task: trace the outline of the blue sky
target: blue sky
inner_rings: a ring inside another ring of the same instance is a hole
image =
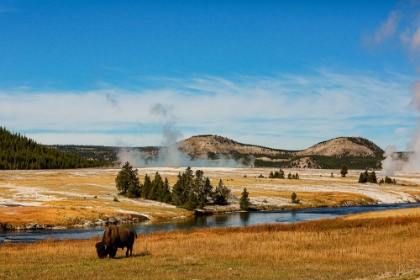
[[[389,145],[396,145],[399,150],[406,150],[417,129],[418,110],[413,105],[413,84],[418,78],[418,52],[420,44],[420,6],[413,1],[132,1],[0,1],[0,125],[12,131],[24,134],[42,144],[79,144],[131,146],[162,145],[200,134],[217,134],[241,142],[283,149],[304,149],[318,142],[341,136],[360,136],[370,139],[384,149]]]

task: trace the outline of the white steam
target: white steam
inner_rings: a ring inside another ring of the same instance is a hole
[[[379,43],[381,43],[383,38],[389,38],[391,37],[398,38],[406,49],[411,60],[414,65],[418,65],[418,54],[420,47],[420,25],[418,19],[419,11],[418,6],[415,2],[411,2],[408,9],[403,13],[399,11],[392,11],[387,21],[382,25],[377,34],[381,40],[375,40]],[[388,146],[384,154],[385,159],[382,162],[382,175],[392,175],[397,171],[420,171],[420,122],[418,121],[416,129],[412,136],[411,140],[407,145],[406,149],[408,152],[402,160],[396,152],[395,146]],[[420,81],[416,81],[411,86],[412,100],[411,98],[410,107],[414,107],[420,114]],[[398,25],[400,21],[403,23],[405,18],[408,25],[398,30]]]
[[[394,172],[401,170],[404,163],[402,160],[398,158],[397,150],[395,145],[391,145],[386,148],[384,155],[385,159],[382,162],[382,168],[381,175],[392,175],[396,173]]]
[[[407,145],[406,151],[409,151],[402,160],[396,152],[396,147],[392,145],[387,147],[384,156],[385,158],[382,162],[382,175],[394,175],[396,171],[420,171],[420,120],[418,120],[416,131],[412,133],[411,141]],[[412,99],[410,103],[411,106],[415,107],[418,112],[420,112],[420,81],[418,81],[413,84],[411,88],[412,92]]]
[[[117,155],[120,164],[127,162],[136,167],[154,166],[159,167],[183,167],[187,166],[196,167],[235,167],[244,166],[246,163],[244,159],[240,159],[237,161],[228,157],[222,157],[217,160],[213,160],[197,158],[193,159],[189,156],[182,153],[179,149],[179,140],[183,137],[181,132],[176,127],[176,118],[172,113],[173,106],[167,106],[157,103],[151,107],[150,113],[161,120],[162,132],[162,138],[157,155],[149,151],[141,151],[135,148],[121,148]]]

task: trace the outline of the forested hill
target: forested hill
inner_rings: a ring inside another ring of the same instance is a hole
[[[35,169],[58,169],[77,168],[100,167],[109,165],[109,163],[105,161],[90,160],[77,155],[61,152],[55,149],[46,147],[37,143],[33,140],[19,134],[13,134],[4,128],[0,126],[0,170]]]

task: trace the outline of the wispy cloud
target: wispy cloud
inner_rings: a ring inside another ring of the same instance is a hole
[[[366,34],[363,38],[365,44],[368,45],[376,45],[381,44],[385,41],[393,37],[397,31],[398,25],[400,21],[402,16],[401,11],[397,10],[393,10],[395,11],[391,11],[387,19],[383,22],[380,25],[374,32],[370,34]]]
[[[118,88],[80,92],[0,91],[0,122],[8,129],[25,134],[41,143],[50,144],[64,143],[71,144],[122,145],[136,146],[157,145],[164,143],[164,134],[169,124],[171,129],[166,132],[176,133],[177,139],[199,134],[214,134],[226,136],[241,142],[286,149],[303,149],[317,142],[340,136],[363,136],[381,144],[404,142],[400,135],[395,135],[393,130],[415,126],[415,113],[408,106],[410,102],[410,91],[407,81],[413,78],[390,74],[386,78],[376,77],[372,73],[341,74],[325,68],[308,75],[281,74],[275,77],[250,77],[238,76],[231,79],[209,76],[184,79],[161,79],[160,86],[144,87],[134,91],[129,91]]]
[[[402,41],[408,48],[411,52],[418,52],[420,48],[420,25],[416,26],[412,26],[411,28],[404,29],[406,30],[400,34],[400,38]]]
[[[411,60],[417,60],[420,48],[420,3],[417,1],[411,1],[409,2],[401,2],[400,7],[402,9],[396,9],[390,12],[387,19],[383,22],[372,32],[365,33],[362,37],[362,41],[366,47],[374,47],[383,46],[387,42],[402,44],[406,50],[408,50]],[[412,61],[417,65],[419,61]]]

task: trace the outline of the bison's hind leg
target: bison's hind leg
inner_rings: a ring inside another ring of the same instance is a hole
[[[126,253],[126,257],[128,257],[130,255],[131,257],[132,253],[132,246],[128,246],[127,249]]]

